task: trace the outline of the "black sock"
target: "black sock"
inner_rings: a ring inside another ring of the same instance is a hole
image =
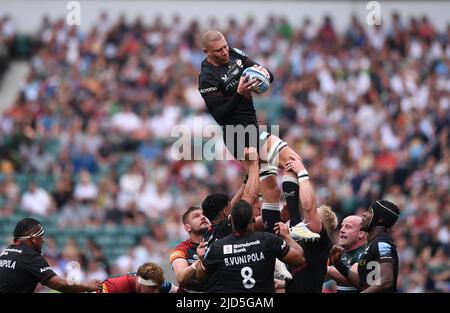
[[[279,203],[272,203],[264,202],[262,203],[261,212],[264,228],[264,230],[269,232],[274,233],[273,227],[274,229],[275,224],[281,221],[281,217],[280,212]]]
[[[290,216],[290,226],[292,227],[301,222],[301,217],[299,209],[299,187],[298,183],[296,179],[290,176],[283,176],[282,188],[287,204],[288,211]]]

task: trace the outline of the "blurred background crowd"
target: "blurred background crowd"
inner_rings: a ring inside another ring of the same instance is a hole
[[[132,271],[146,261],[159,262],[170,273],[169,250],[187,237],[180,216],[190,205],[199,204],[211,192],[235,193],[242,182],[244,169],[236,161],[177,161],[172,158],[171,145],[177,139],[170,134],[175,125],[186,125],[205,142],[207,138],[193,128],[200,123],[205,126],[212,123],[197,88],[198,73],[203,57],[199,37],[204,30],[214,28],[224,32],[230,46],[239,48],[274,73],[275,79],[269,92],[254,98],[260,124],[280,125],[280,136],[302,156],[315,185],[318,203],[330,204],[341,220],[349,214],[359,214],[375,199],[384,198],[395,202],[401,209],[401,217],[393,232],[400,258],[399,288],[400,292],[450,292],[450,286],[450,149],[450,28],[436,29],[428,16],[402,17],[395,13],[380,26],[368,26],[353,16],[345,32],[336,31],[331,17],[325,16],[318,25],[306,18],[300,27],[293,26],[284,17],[272,16],[260,27],[252,17],[243,23],[230,19],[225,26],[212,19],[205,25],[176,16],[169,21],[120,18],[114,21],[105,12],[87,33],[66,24],[64,19],[54,20],[45,17],[32,37],[16,33],[14,20],[7,15],[0,17],[0,76],[15,57],[29,61],[30,71],[13,105],[0,113],[0,245],[3,249],[11,240],[12,229],[19,218],[32,215],[42,221],[47,231],[45,255],[57,273],[64,275],[81,264],[80,277],[103,279],[110,275]],[[336,287],[328,283],[326,290],[330,292]]]

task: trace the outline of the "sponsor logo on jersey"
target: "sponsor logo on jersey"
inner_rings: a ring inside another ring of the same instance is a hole
[[[224,245],[223,248],[223,254],[232,254],[233,252],[233,250],[232,245]]]
[[[254,245],[259,245],[260,243],[260,241],[259,240],[255,240],[255,241],[243,243],[244,244],[234,244],[233,247],[233,253],[239,253],[248,251],[245,249],[247,248]]]
[[[217,91],[219,89],[216,87],[211,87],[202,89],[199,90],[201,94],[208,93],[213,91]]]
[[[52,269],[51,267],[44,267],[46,268],[41,268],[40,271],[42,273],[49,270],[53,270]]]
[[[391,252],[391,245],[385,242],[378,242],[378,248],[380,256],[380,257],[385,256],[390,256]]]

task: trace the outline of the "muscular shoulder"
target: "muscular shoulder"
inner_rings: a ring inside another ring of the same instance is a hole
[[[380,261],[384,260],[388,260],[394,258],[397,254],[395,245],[390,237],[382,235],[376,238],[368,244],[361,258],[375,259]]]
[[[174,260],[179,258],[186,259],[188,258],[188,250],[192,247],[192,243],[188,240],[185,240],[176,246],[172,251],[170,255],[170,262],[172,263]]]

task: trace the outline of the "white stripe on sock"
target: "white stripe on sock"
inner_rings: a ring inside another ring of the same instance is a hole
[[[261,209],[263,210],[280,211],[281,211],[281,209],[279,203],[273,203],[263,202],[262,205]]]

